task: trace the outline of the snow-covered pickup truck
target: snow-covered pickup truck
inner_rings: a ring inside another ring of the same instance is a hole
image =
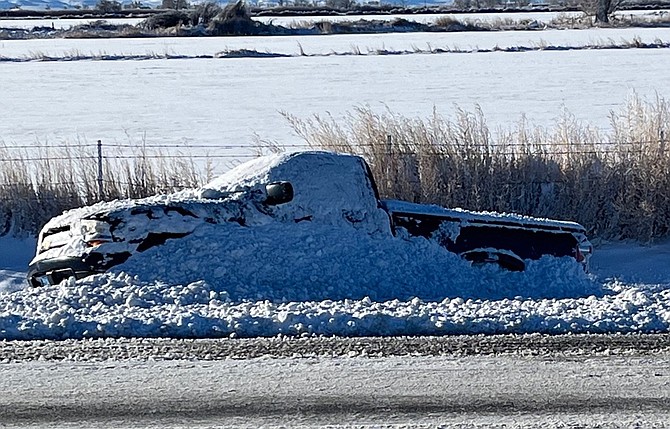
[[[560,257],[571,256],[586,267],[592,249],[582,226],[573,222],[540,219],[517,215],[476,212],[380,199],[369,166],[361,157],[327,152],[310,151],[261,157],[240,165],[201,188],[141,199],[105,202],[68,211],[50,220],[40,231],[36,255],[29,265],[28,281],[35,286],[56,284],[69,277],[81,278],[96,273],[102,273],[149,249],[191,234],[201,225],[208,224],[223,228],[239,227],[252,228],[274,222],[303,227],[308,223],[335,228],[352,228],[361,233],[383,237],[424,237],[461,256],[474,264],[496,264],[508,270],[524,270],[527,260],[538,259],[545,255]]]

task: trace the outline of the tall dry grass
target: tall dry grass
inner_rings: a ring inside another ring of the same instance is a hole
[[[6,145],[0,147],[0,236],[6,234],[35,234],[48,219],[68,209],[91,204],[98,201],[128,198],[137,198],[199,186],[211,179],[210,168],[199,166],[188,156],[167,157],[159,152],[145,149],[141,146],[117,148],[105,147],[103,161],[103,187],[100,195],[98,183],[97,145],[74,143],[51,146],[37,143],[34,147],[17,149]]]
[[[552,128],[533,127],[524,117],[506,129],[490,130],[480,108],[473,111],[458,109],[450,119],[435,112],[427,119],[408,118],[389,111],[377,113],[368,108],[357,108],[343,121],[327,116],[302,119],[286,114],[288,121],[309,147],[358,154],[368,159],[383,197],[476,210],[488,210],[578,221],[586,226],[592,238],[633,239],[647,242],[670,235],[670,103],[661,98],[646,102],[634,95],[620,110],[611,114],[609,130],[602,131],[579,121],[566,112]],[[168,157],[156,150],[144,149],[142,144],[112,150],[105,147],[103,195],[98,194],[96,145],[74,143],[57,146],[39,145],[21,151],[0,145],[0,236],[9,232],[34,234],[51,217],[67,209],[106,199],[135,198],[199,186],[211,179],[211,168],[198,166],[190,157]],[[271,150],[280,150],[282,146],[275,143]]]
[[[480,108],[470,112],[458,108],[451,120],[436,113],[426,120],[403,117],[390,112],[376,113],[368,108],[355,109],[342,123],[331,117],[300,118],[284,114],[296,132],[312,147],[362,155],[369,161],[383,197],[478,210],[488,210],[578,221],[587,227],[591,236],[609,239],[634,239],[647,242],[670,235],[670,151],[667,146],[670,132],[670,105],[661,97],[649,103],[633,95],[621,110],[611,114],[609,131],[603,132],[564,113],[561,120],[551,129],[532,126],[523,118],[508,129],[491,131]]]

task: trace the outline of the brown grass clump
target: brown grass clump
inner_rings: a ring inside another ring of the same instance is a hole
[[[208,28],[210,35],[257,35],[266,29],[265,25],[252,19],[250,12],[244,1],[238,0],[227,5],[213,18],[209,24]]]
[[[622,110],[611,115],[611,131],[603,136],[596,128],[580,123],[566,113],[552,129],[533,127],[523,118],[511,129],[490,132],[480,108],[471,113],[458,108],[454,119],[447,119],[435,113],[426,120],[406,118],[389,112],[378,114],[367,108],[357,108],[341,125],[331,117],[304,119],[285,114],[295,131],[312,147],[357,154],[368,159],[383,197],[471,209],[520,213],[535,216],[574,220],[584,224],[592,236],[611,239],[629,238],[647,242],[670,234],[670,153],[667,146],[670,123],[670,106],[663,98],[647,104],[634,96]]]

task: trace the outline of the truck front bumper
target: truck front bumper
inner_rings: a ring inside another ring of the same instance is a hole
[[[90,275],[103,272],[81,258],[73,257],[59,257],[35,262],[29,266],[27,278],[30,285],[35,287],[53,285],[58,284],[65,279],[72,277],[78,279],[86,277]]]

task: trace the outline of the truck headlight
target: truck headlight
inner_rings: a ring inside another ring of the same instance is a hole
[[[112,241],[112,237],[109,224],[103,221],[86,219],[80,221],[80,231],[83,241],[90,247],[94,247],[104,243],[110,242]]]

